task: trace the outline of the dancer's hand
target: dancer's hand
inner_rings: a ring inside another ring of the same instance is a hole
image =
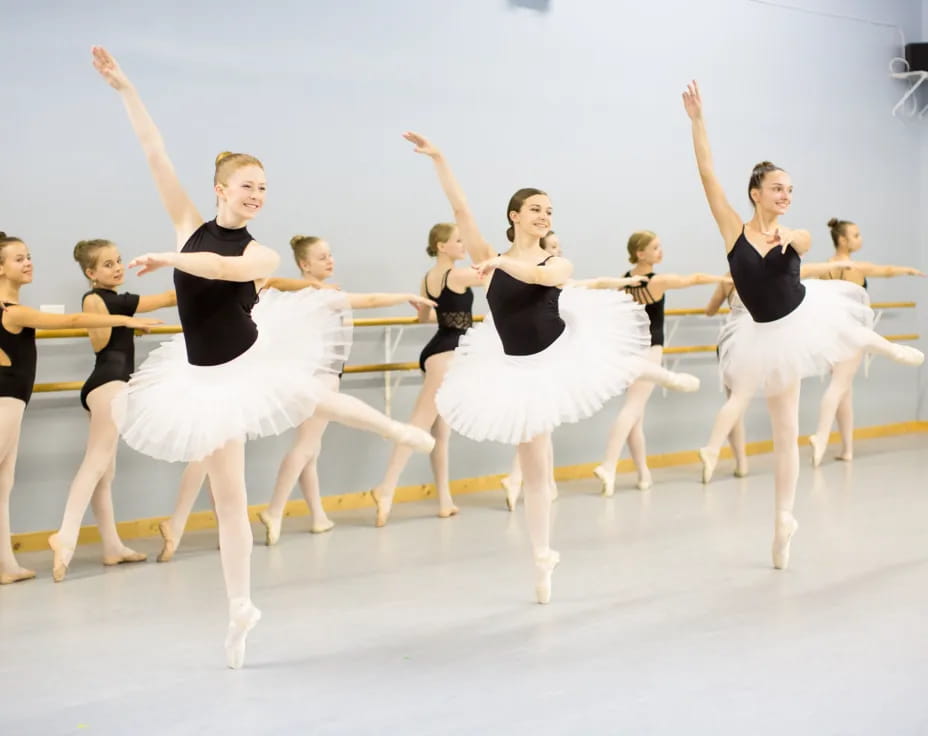
[[[690,119],[695,120],[702,116],[702,101],[697,82],[694,80],[688,84],[682,96],[685,109]]]
[[[414,152],[426,155],[432,158],[438,158],[442,153],[423,136],[414,132],[408,131],[403,134],[404,138],[416,146]]]
[[[141,318],[133,317],[128,319],[126,326],[135,330],[145,333],[149,333],[152,327],[157,325],[164,324],[161,320],[149,318]]]
[[[167,252],[163,253],[151,253],[145,254],[134,259],[128,264],[128,268],[139,268],[138,275],[140,276],[154,271],[160,268],[173,266],[176,260],[176,253]]]
[[[409,294],[408,302],[417,312],[420,307],[437,307],[436,302],[420,295],[414,294]]]
[[[927,275],[918,269],[910,267],[903,267],[903,275],[917,276],[924,277]]]
[[[100,46],[91,47],[93,66],[110,86],[119,91],[125,90],[131,86],[127,77],[111,54],[104,48]]]
[[[490,275],[492,272],[500,266],[501,256],[495,256],[495,257],[474,265],[472,267],[477,273],[479,278],[483,279]]]
[[[767,244],[769,245],[780,246],[782,253],[785,253],[786,249],[792,242],[794,238],[794,231],[785,228],[777,227],[772,234],[768,234]]]

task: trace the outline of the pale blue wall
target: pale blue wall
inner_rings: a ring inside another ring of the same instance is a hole
[[[430,224],[450,217],[428,161],[413,155],[399,134],[408,127],[428,133],[450,157],[487,237],[503,244],[505,202],[516,187],[537,185],[552,193],[556,227],[581,276],[624,271],[624,241],[632,229],[653,228],[664,238],[666,271],[725,270],[724,254],[699,188],[680,91],[692,76],[702,83],[718,170],[738,207],[753,163],[769,157],[792,172],[796,189],[789,223],[813,230],[813,258],[831,254],[825,222],[835,215],[861,224],[869,260],[928,265],[922,203],[928,184],[923,127],[888,115],[902,88],[886,75],[899,41],[892,28],[740,0],[637,2],[553,0],[550,14],[511,10],[503,0],[267,3],[218,2],[125,4],[104,0],[93,5],[4,2],[0,41],[5,63],[0,139],[0,228],[26,237],[36,257],[36,282],[22,295],[29,304],[62,303],[75,310],[84,286],[69,253],[76,239],[101,235],[119,241],[126,255],[170,246],[173,236],[117,97],[93,74],[88,49],[93,42],[107,44],[133,78],[164,134],[181,178],[205,214],[211,209],[211,158],[222,149],[251,151],[265,161],[270,185],[268,205],[251,232],[284,253],[293,232],[324,234],[336,249],[338,282],[350,290],[416,289],[428,262],[423,245]],[[16,531],[55,527],[83,447],[86,423],[75,394],[37,395],[26,416],[13,508]],[[713,358],[697,356],[682,362],[705,380],[698,396],[654,397],[647,422],[650,452],[691,449],[701,445],[720,400]],[[336,428],[327,435],[321,470],[327,493],[367,489],[379,478],[389,449],[383,442]],[[122,450],[116,503],[120,519],[167,514],[180,470]],[[919,379],[915,371],[877,363],[857,394],[860,425],[913,419]],[[795,7],[900,25],[911,39],[923,29],[922,1],[912,0],[837,2],[794,1]],[[616,404],[592,421],[557,433],[557,463],[563,465],[598,459]],[[39,380],[71,380],[86,376],[93,359],[85,342],[41,343]],[[454,439],[452,469],[457,477],[499,472],[508,464],[509,450]],[[265,501],[288,438],[254,443],[248,451],[251,501]],[[924,282],[900,280],[873,284],[873,299],[925,299]],[[886,331],[928,333],[925,309],[886,315]],[[717,323],[691,318],[674,340],[678,344],[712,342]],[[345,388],[382,407],[381,377],[346,379]],[[379,361],[382,332],[360,332],[354,362]],[[822,384],[810,380],[805,389],[801,428],[810,431]],[[408,375],[397,397],[397,415],[409,414],[419,379]],[[415,328],[403,338],[401,358],[414,360],[429,331]],[[753,439],[769,436],[762,405],[756,401],[748,418]],[[670,307],[703,305],[708,288],[670,295]],[[168,274],[128,282],[131,289],[152,291],[168,287]],[[429,466],[421,457],[411,464],[404,483],[427,481]]]

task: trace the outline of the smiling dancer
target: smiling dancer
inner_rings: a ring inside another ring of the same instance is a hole
[[[793,183],[787,173],[767,160],[753,168],[747,189],[754,216],[745,223],[729,202],[714,170],[698,87],[694,81],[683,94],[683,104],[692,124],[692,134],[698,170],[710,209],[723,238],[734,284],[745,308],[726,323],[720,341],[720,363],[725,382],[742,404],[735,408],[734,420],[740,415],[751,396],[760,390],[766,397],[773,430],[775,473],[775,511],[772,553],[773,567],[780,569],[788,567],[791,540],[798,526],[793,514],[798,476],[798,406],[801,378],[819,374],[866,348],[908,365],[919,365],[925,358],[920,351],[888,342],[871,330],[872,312],[860,295],[860,286],[841,281],[800,281],[800,257],[810,249],[809,231],[787,229],[778,220],[790,207]]]
[[[623,293],[582,289],[560,290],[572,274],[572,265],[565,258],[548,255],[539,243],[550,229],[552,209],[548,195],[537,188],[519,189],[506,206],[508,250],[500,255],[481,235],[464,196],[441,152],[420,134],[406,133],[404,137],[415,145],[415,151],[431,158],[443,189],[451,205],[465,246],[481,275],[491,276],[487,291],[490,315],[464,335],[436,399],[439,412],[455,432],[477,441],[493,441],[518,445],[524,480],[526,517],[535,565],[535,590],[538,603],[551,601],[551,577],[560,555],[550,547],[550,434],[558,425],[587,418],[638,378],[646,376],[677,390],[696,390],[700,382],[695,377],[666,371],[640,357],[649,343],[645,310]]]
[[[107,83],[119,92],[175,231],[177,251],[142,255],[131,263],[142,275],[164,267],[172,268],[183,334],[154,350],[115,401],[114,412],[120,432],[130,446],[153,457],[170,461],[205,461],[216,509],[221,559],[229,603],[229,623],[225,646],[228,667],[243,666],[246,636],[261,617],[251,598],[250,563],[252,544],[244,476],[244,445],[247,438],[278,434],[303,422],[317,410],[347,425],[373,431],[430,452],[433,438],[422,430],[392,421],[356,399],[336,393],[314,376],[337,373],[347,354],[350,341],[349,306],[337,292],[306,289],[289,293],[271,292],[258,303],[256,281],[269,277],[280,263],[277,253],[257,242],[245,228],[263,207],[267,186],[262,162],[247,154],[222,153],[215,159],[214,190],[217,200],[217,218],[205,222],[181,186],[160,135],[132,84],[109,53],[97,46],[93,50],[94,66]]]
[[[156,324],[158,320],[108,313],[48,314],[19,304],[21,287],[33,281],[33,265],[29,249],[22,239],[0,233],[0,366],[0,585],[24,581],[35,577],[35,572],[19,565],[14,555],[11,536],[10,505],[23,413],[32,395],[36,372],[35,329],[108,328],[147,329]],[[111,547],[111,551],[121,550],[121,541]]]

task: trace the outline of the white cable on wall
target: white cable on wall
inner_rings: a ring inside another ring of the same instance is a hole
[[[902,28],[895,24],[842,14],[809,9],[771,0],[746,0],[749,2],[814,15],[856,22],[895,30],[899,34],[901,52],[899,56],[894,57],[890,60],[889,69],[891,78],[909,82],[910,86],[899,101],[892,108],[891,113],[894,117],[901,111],[904,115],[924,119],[928,114],[928,103],[919,110],[916,94],[916,90],[928,79],[928,72],[918,70],[912,71],[908,62],[904,57],[905,51],[905,36]]]

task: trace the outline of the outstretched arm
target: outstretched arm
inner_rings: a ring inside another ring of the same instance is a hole
[[[873,277],[889,278],[901,276],[920,276],[924,277],[926,274],[916,268],[890,265],[883,265],[864,262],[854,262],[854,269],[860,271],[864,276]]]
[[[507,256],[495,256],[482,263],[477,264],[473,267],[482,278],[488,276],[493,270],[498,269],[505,271],[515,278],[526,283],[547,286],[557,286],[562,287],[569,280],[573,270],[573,265],[567,259],[560,257],[550,257],[543,266],[526,262]]]
[[[800,270],[800,278],[822,278],[830,275],[835,272],[840,273],[846,270],[860,271],[859,263],[847,260],[837,261],[819,263],[802,263]]]
[[[5,326],[15,328],[31,327],[37,329],[50,329],[127,327],[147,331],[153,326],[161,324],[160,320],[145,318],[130,317],[105,313],[88,313],[54,314],[42,312],[22,305],[7,306],[3,312],[2,318]]]
[[[176,306],[177,303],[175,291],[171,290],[160,294],[148,295],[140,296],[138,305],[136,309],[136,313],[143,313],[165,308]]]
[[[266,278],[275,271],[279,263],[279,255],[271,249],[252,241],[245,249],[241,256],[224,256],[209,252],[186,253],[174,252],[146,254],[135,259],[128,264],[129,268],[139,267],[138,275],[143,275],[163,267],[171,267],[201,278],[239,282],[255,281]]]
[[[405,132],[403,137],[415,145],[415,152],[429,156],[433,162],[441,185],[451,205],[456,223],[459,229],[462,240],[471,258],[475,263],[491,259],[496,252],[482,236],[467,203],[465,196],[440,150],[433,146],[425,137],[413,132]]]
[[[599,289],[609,289],[616,290],[623,289],[630,286],[638,286],[649,281],[647,276],[634,276],[632,277],[599,277],[591,279],[579,280],[571,280],[570,286],[576,288]]]
[[[703,118],[702,103],[697,83],[693,80],[682,95],[685,109],[692,122],[692,136],[699,174],[710,209],[724,240],[727,252],[732,248],[741,231],[742,225],[741,219],[729,202],[715,173],[705,123]]]
[[[145,154],[157,188],[163,203],[174,225],[179,250],[203,220],[180,183],[167,153],[160,133],[137,92],[114,58],[102,46],[92,46],[93,65],[107,83],[119,92],[131,123]]]
[[[391,307],[407,302],[417,309],[432,309],[436,304],[431,300],[417,294],[409,293],[355,293],[346,295],[352,309],[367,309]]]
[[[649,282],[654,288],[662,291],[688,288],[694,286],[713,284],[720,284],[730,281],[730,277],[703,273],[696,273],[688,275],[666,274],[659,274],[653,277]]]
[[[299,279],[280,277],[274,277],[268,279],[262,284],[261,288],[266,289],[274,289],[285,292],[294,291],[299,291],[306,288],[334,290],[340,290],[336,286],[327,284],[314,278],[299,278]]]

